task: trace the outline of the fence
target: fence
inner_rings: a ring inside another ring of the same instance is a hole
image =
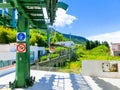
[[[12,64],[11,60],[6,60],[8,61],[0,61],[0,68],[11,65]]]
[[[0,68],[11,65],[16,59],[16,52],[0,52]]]

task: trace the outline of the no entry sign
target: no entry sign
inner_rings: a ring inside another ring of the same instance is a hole
[[[16,48],[17,52],[22,52],[20,53],[26,52],[26,44],[24,43],[20,43],[18,44],[17,44]]]

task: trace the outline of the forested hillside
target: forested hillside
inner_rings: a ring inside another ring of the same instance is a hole
[[[73,35],[67,34],[63,34],[63,36],[69,40],[71,39],[73,41],[77,44],[82,44],[86,42],[88,40],[84,37]]]
[[[65,41],[66,39],[63,35],[57,32],[53,34],[51,32],[49,33],[49,37],[48,36],[47,38],[48,34],[46,30],[31,29],[30,29],[30,45],[34,45],[37,44],[39,46],[46,46],[44,47],[48,46],[48,39],[50,39],[51,42]],[[0,26],[0,44],[7,44],[16,42],[16,36],[17,32],[16,29],[6,27],[2,26]]]

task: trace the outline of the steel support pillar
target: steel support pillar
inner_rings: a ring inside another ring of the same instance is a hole
[[[47,31],[47,42],[48,48],[50,45],[50,39],[49,41],[50,33],[50,28],[48,26]]]
[[[16,21],[15,16],[16,18],[15,14],[15,10],[17,9],[12,9],[11,14],[12,14],[12,18],[10,22],[10,25],[14,28],[16,28]]]
[[[17,54],[16,57],[16,74],[15,81],[12,83],[10,83],[10,87],[13,88],[25,88],[32,85],[34,82],[34,78],[30,77],[30,52],[29,39],[30,35],[29,37],[29,31],[28,24],[29,26],[28,19],[26,18],[24,18],[24,15],[23,17],[20,13],[18,16],[18,21],[17,26],[18,24],[17,29],[17,33],[21,33],[20,32],[26,35],[25,36],[23,39],[23,36],[19,36],[19,38],[17,35],[17,39],[18,38],[21,40],[17,40],[16,51],[17,51],[16,54]],[[24,45],[25,47],[20,46],[20,45]],[[23,40],[24,39],[26,40]],[[26,49],[23,49],[24,48]]]

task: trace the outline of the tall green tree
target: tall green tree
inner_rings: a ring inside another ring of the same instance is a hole
[[[109,48],[109,45],[107,41],[105,41],[101,43],[103,44],[101,45],[104,45]]]
[[[13,43],[11,42],[16,42],[16,30],[2,26],[0,26],[0,43],[4,44]]]
[[[16,42],[16,35],[17,31],[15,30],[9,30],[9,32],[7,36],[8,38],[9,43],[14,42]]]
[[[88,39],[86,42],[86,49],[89,50],[91,49],[90,42]]]
[[[52,39],[53,42],[56,42],[65,41],[65,39],[63,35],[58,33],[59,32],[56,32]]]
[[[45,32],[40,31],[35,29],[36,30],[32,29],[34,30],[30,30],[30,45],[34,45],[37,44],[39,46],[46,46],[46,37]]]
[[[36,41],[37,41],[36,34],[35,33],[31,33],[30,36],[30,45],[35,45]]]
[[[101,41],[95,40],[94,43],[95,43],[95,47],[96,47],[100,45],[101,45],[100,42]]]
[[[9,34],[4,30],[0,30],[0,43],[5,44],[9,43],[7,35]]]
[[[95,42],[91,41],[90,42],[90,49],[96,48],[95,47]]]
[[[39,46],[47,46],[46,39],[43,35],[37,35],[36,38],[37,38],[36,42],[38,45]]]

